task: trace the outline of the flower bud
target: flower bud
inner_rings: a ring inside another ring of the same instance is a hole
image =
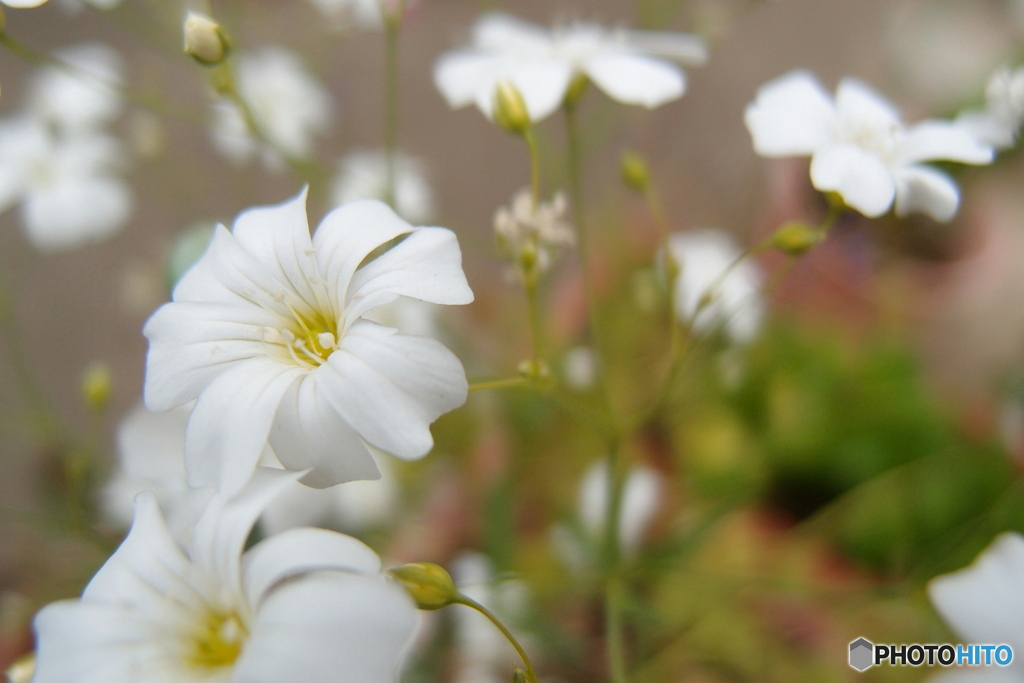
[[[93,362],[87,367],[82,376],[81,389],[83,401],[92,411],[101,412],[107,407],[112,391],[112,380],[109,367],[101,362]]]
[[[413,599],[420,610],[436,610],[457,602],[460,595],[456,588],[450,575],[444,568],[436,564],[423,562],[407,564],[392,568],[389,572],[403,587]]]
[[[797,221],[791,221],[782,225],[771,238],[771,245],[778,249],[793,256],[799,256],[806,252],[820,242],[824,236],[822,232],[804,223]]]
[[[18,659],[6,670],[5,674],[9,683],[30,683],[34,675],[36,666],[36,659],[34,653],[30,653]]]
[[[626,185],[639,192],[645,192],[649,187],[650,180],[648,167],[644,159],[639,155],[633,152],[626,152],[623,156],[621,162],[621,170],[622,178]]]
[[[527,108],[521,94],[514,84],[507,80],[499,83],[495,89],[493,107],[494,120],[499,126],[512,133],[523,135],[529,129],[531,122]]]
[[[528,671],[518,666],[515,666],[513,671],[512,680],[513,683],[535,683],[534,679],[530,676]]]
[[[194,12],[189,12],[184,25],[184,52],[190,55],[198,62],[206,66],[215,66],[223,62],[230,50],[230,43],[221,26],[205,15]]]
[[[582,98],[586,91],[590,82],[588,77],[583,74],[576,74],[571,81],[566,93],[564,102],[567,107],[572,107]]]

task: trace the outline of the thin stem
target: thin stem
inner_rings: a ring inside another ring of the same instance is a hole
[[[501,378],[486,380],[478,380],[469,384],[469,390],[470,392],[509,387],[522,386],[528,384],[529,380],[525,377],[521,376]]]
[[[531,164],[531,192],[532,208],[536,210],[540,202],[540,186],[541,174],[540,157],[535,132],[531,124],[522,135],[528,147]]]
[[[529,657],[524,649],[512,633],[490,610],[471,598],[460,593],[455,602],[458,604],[462,604],[475,610],[489,619],[499,630],[506,638],[516,651],[524,663],[529,680],[535,683],[538,679],[535,670]]]
[[[385,92],[384,115],[384,140],[386,160],[386,176],[384,200],[394,209],[396,208],[396,162],[399,119],[399,91],[398,72],[399,50],[399,34],[401,26],[402,8],[392,14],[388,14],[385,20]]]
[[[606,643],[610,672],[610,678],[613,683],[625,683],[628,679],[625,663],[625,647],[623,635],[622,612],[623,585],[619,577],[611,577],[606,581],[605,597]]]
[[[532,351],[532,359],[538,369],[540,366],[542,355],[541,323],[539,307],[537,297],[537,283],[536,278],[529,278],[525,284],[525,290],[527,302]]]

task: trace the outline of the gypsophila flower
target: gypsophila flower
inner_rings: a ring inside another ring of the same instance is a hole
[[[262,469],[236,497],[214,496],[198,522],[191,542],[182,547],[170,535],[153,494],[143,493],[137,498],[134,523],[128,537],[89,583],[81,599],[60,601],[44,608],[35,619],[38,649],[35,683],[189,683],[194,682],[257,683],[299,680],[309,683],[333,683],[340,678],[373,683],[393,683],[417,621],[416,609],[404,591],[381,576],[379,559],[371,549],[351,537],[320,529],[295,529],[264,540],[242,554],[254,522],[271,499],[299,475]]]
[[[413,228],[380,201],[362,199],[328,213],[311,240],[303,194],[281,205],[248,210],[239,216],[232,231],[220,225],[206,254],[177,284],[172,301],[152,315],[143,332],[150,339],[144,400],[151,410],[167,410],[198,398],[188,426],[186,460],[190,483],[236,490],[249,478],[268,439],[281,463],[288,469],[308,471],[303,482],[318,487],[380,476],[370,450],[382,450],[407,459],[421,458],[433,445],[429,423],[465,402],[468,388],[461,362],[438,341],[404,334],[366,319],[372,311],[403,296],[439,304],[466,304],[474,299],[461,268],[461,254],[454,233],[441,227]],[[369,255],[400,236],[403,241],[364,263]]]
[[[635,31],[607,28],[594,24],[578,22],[548,30],[501,13],[483,16],[474,27],[471,47],[444,54],[437,63],[434,72],[435,83],[451,107],[458,108],[474,104],[489,118],[493,118],[493,103],[496,86],[503,81],[510,81],[522,95],[532,122],[541,121],[563,104],[575,79],[589,79],[612,98],[622,103],[653,108],[682,96],[686,85],[684,73],[671,60],[690,65],[701,65],[707,60],[706,48],[700,37],[684,34]]]
[[[242,114],[232,102],[218,102],[214,106],[213,139],[218,151],[237,163],[246,162],[259,153],[268,169],[282,168],[281,154],[304,159],[312,154],[315,137],[328,131],[333,119],[333,109],[329,94],[306,71],[297,55],[280,47],[265,47],[259,52],[242,55],[237,61],[236,88],[251,111],[256,123],[273,145],[268,146],[253,138]]]
[[[568,209],[567,199],[563,193],[556,194],[550,202],[540,203],[534,208],[530,190],[522,190],[514,196],[511,206],[499,208],[495,215],[494,226],[497,244],[502,254],[512,262],[514,271],[521,279],[533,278],[537,273],[546,271],[552,264],[558,250],[573,246],[575,242],[575,234],[572,227],[565,219]]]
[[[132,198],[129,186],[117,175],[123,158],[118,141],[102,133],[94,132],[60,136],[54,129],[34,119],[23,118],[0,122],[0,212],[20,202],[25,232],[35,247],[48,251],[65,250],[107,238],[125,226],[131,213]]]
[[[359,29],[371,31],[383,29],[385,22],[384,11],[395,11],[398,0],[309,0],[322,12],[324,16],[344,27],[353,26]],[[405,8],[415,3],[410,0],[406,0]]]
[[[1019,67],[1013,70],[1004,66],[994,72],[987,83],[984,109],[971,109],[958,115],[956,123],[962,127],[980,141],[997,149],[1006,149],[1012,147],[1015,143],[1024,120],[1024,67]]]
[[[339,162],[339,172],[333,185],[332,200],[338,205],[359,199],[387,199],[387,161],[386,152],[357,151],[347,155]],[[396,212],[404,219],[414,223],[421,223],[432,219],[434,212],[433,192],[428,182],[421,162],[417,159],[398,152],[395,159],[395,190],[394,203]]]
[[[750,340],[760,328],[764,315],[764,305],[760,297],[761,275],[756,265],[748,259],[736,264],[741,252],[728,234],[717,230],[706,229],[690,232],[677,232],[669,236],[668,247],[678,269],[673,288],[673,299],[676,315],[696,332],[709,333],[721,327],[732,341],[742,343]]]
[[[838,193],[846,204],[870,218],[885,214],[894,203],[897,216],[921,211],[942,222],[953,218],[959,205],[959,189],[948,176],[922,162],[944,160],[970,164],[987,164],[993,159],[993,150],[950,121],[927,120],[906,128],[893,105],[856,79],[846,78],[839,83],[834,101],[813,75],[805,71],[793,71],[760,87],[755,101],[746,108],[745,119],[757,152],[766,157],[811,156],[811,183],[820,191]]]
[[[34,74],[29,86],[28,112],[49,126],[56,126],[63,132],[89,132],[98,127],[109,124],[116,119],[123,109],[123,101],[118,91],[123,77],[123,64],[120,55],[110,47],[99,43],[88,43],[69,47],[56,51],[54,56],[68,67],[52,66],[43,67]]]
[[[1014,654],[1024,651],[1024,629],[1019,618],[1024,610],[1024,537],[1016,533],[1003,533],[969,567],[933,579],[928,585],[928,594],[937,611],[966,643],[1004,643],[1012,646]],[[931,680],[949,683],[973,681],[995,683],[1010,683],[1024,681],[1024,664],[1015,656],[1009,667],[988,667],[976,669],[956,669]]]

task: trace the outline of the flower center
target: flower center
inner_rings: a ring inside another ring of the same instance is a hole
[[[338,347],[337,325],[333,319],[325,316],[317,311],[307,314],[299,313],[289,306],[295,324],[281,329],[271,328],[264,328],[263,335],[265,342],[283,347],[291,359],[298,365],[303,367],[314,368],[324,363],[327,359]]]
[[[186,662],[198,668],[212,669],[233,665],[242,651],[244,642],[248,635],[247,630],[237,615],[233,613],[227,614],[211,611],[206,616],[199,627],[190,636],[190,650],[186,656]]]

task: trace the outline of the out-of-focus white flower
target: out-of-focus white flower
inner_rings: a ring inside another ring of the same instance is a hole
[[[594,351],[591,347],[577,346],[567,352],[563,360],[563,374],[567,387],[577,391],[582,391],[593,387],[598,374],[597,359]]]
[[[0,212],[21,202],[23,221],[27,236],[36,248],[49,251],[64,250],[104,239],[121,229],[128,221],[132,205],[131,188],[116,174],[122,158],[119,145],[115,139],[98,132],[58,137],[53,129],[34,119],[24,118],[0,122]]]
[[[58,50],[54,56],[71,67],[46,66],[35,73],[29,86],[28,112],[47,124],[72,132],[93,129],[111,122],[120,114],[124,103],[117,89],[122,81],[123,64],[120,55],[110,47],[100,43],[86,43]]]
[[[474,27],[471,47],[444,54],[435,66],[434,77],[436,85],[451,107],[458,108],[474,104],[489,118],[493,118],[493,100],[497,85],[504,81],[511,82],[523,97],[531,119],[537,123],[562,105],[575,78],[587,78],[618,102],[653,108],[682,96],[686,85],[684,73],[671,60],[690,65],[702,65],[707,59],[706,45],[699,37],[685,34],[609,29],[595,24],[575,23],[548,30],[501,13],[483,16]]]
[[[387,158],[385,152],[374,152],[358,151],[346,155],[339,164],[339,173],[335,180],[333,188],[333,202],[338,205],[359,199],[387,200]],[[434,212],[433,192],[426,178],[422,163],[417,159],[399,152],[395,160],[395,210],[404,219],[414,223],[422,223],[432,219]]]
[[[332,122],[333,110],[329,94],[306,71],[297,55],[280,47],[265,47],[259,52],[243,55],[237,60],[236,87],[262,131],[273,144],[272,149],[253,138],[240,111],[233,103],[223,102],[215,103],[213,133],[214,145],[228,158],[239,163],[248,161],[257,153],[261,154],[268,168],[280,168],[282,163],[279,152],[294,157],[303,158],[312,155],[315,135],[327,133]]]
[[[126,540],[89,583],[81,599],[61,601],[45,607],[35,619],[38,647],[35,683],[167,683],[250,681],[254,683],[300,680],[315,683],[337,682],[339,676],[372,683],[393,682],[417,620],[416,608],[402,590],[380,575],[380,560],[371,549],[351,537],[320,529],[295,529],[264,540],[243,555],[243,548],[254,522],[270,500],[299,475],[262,469],[237,497],[214,496],[198,522],[191,542],[182,548],[169,533],[154,496],[144,492],[137,498],[134,524]]]
[[[303,194],[281,205],[251,209],[239,215],[232,231],[219,225],[208,251],[176,285],[172,302],[160,307],[143,329],[150,342],[145,387],[145,402],[151,410],[167,410],[198,398],[188,426],[186,460],[190,483],[237,491],[250,476],[267,440],[286,469],[309,471],[302,481],[316,487],[380,477],[371,452],[381,450],[409,460],[424,456],[433,445],[429,423],[465,402],[468,386],[460,361],[435,339],[405,335],[366,319],[366,314],[403,296],[439,304],[466,304],[474,299],[461,268],[461,255],[455,235],[445,228],[413,228],[380,201],[366,200],[350,203],[327,214],[311,240]],[[404,240],[364,264],[367,255],[400,236]]]
[[[394,0],[310,0],[310,2],[328,18],[344,26],[352,25],[359,29],[372,31],[384,28],[384,2],[394,2]]]
[[[750,340],[760,328],[764,315],[764,305],[760,295],[762,277],[756,265],[749,258],[735,264],[742,253],[728,234],[718,230],[705,229],[696,231],[672,233],[668,241],[668,248],[678,270],[673,287],[673,302],[677,316],[697,332],[708,333],[721,326],[733,341],[741,343]]]
[[[966,110],[957,116],[956,122],[981,142],[999,149],[1007,149],[1014,145],[1021,127],[1024,122],[1024,66],[1013,70],[1008,67],[1001,67],[990,78],[987,84],[985,109]]]
[[[662,477],[652,468],[642,465],[632,467],[627,476],[624,486],[619,522],[619,539],[623,554],[634,555],[644,540],[647,531],[661,505],[663,485]],[[580,520],[592,539],[598,540],[603,538],[608,512],[608,463],[600,460],[588,469],[581,483],[579,494],[579,512]]]
[[[1024,612],[1024,537],[1015,533],[1003,533],[969,567],[934,579],[928,585],[928,593],[935,608],[954,631],[969,643],[1007,644],[1012,648],[1015,656],[1009,667],[959,668],[932,678],[935,683],[1012,683],[1024,680],[1024,663],[1016,655],[1024,650],[1024,627],[1019,616]]]
[[[573,228],[565,219],[568,209],[564,193],[557,193],[550,202],[543,202],[534,207],[530,191],[524,189],[516,194],[510,206],[499,208],[495,214],[494,227],[499,250],[511,261],[516,272],[521,277],[528,276],[533,273],[546,271],[551,265],[558,250],[575,245],[575,234]]]
[[[817,190],[837,192],[847,204],[870,218],[885,214],[894,203],[897,216],[921,211],[942,222],[953,218],[959,205],[959,189],[949,177],[922,162],[944,160],[970,164],[987,164],[993,159],[993,150],[950,121],[926,120],[910,127],[904,126],[894,106],[858,80],[847,78],[839,83],[834,101],[813,75],[805,71],[793,71],[760,87],[756,100],[746,107],[745,120],[758,154],[769,157],[811,156],[811,180]]]
[[[108,11],[113,9],[121,4],[124,0],[60,0],[60,4],[63,9],[69,13],[74,14],[79,13],[88,7],[100,11]]]
[[[37,7],[45,3],[48,0],[0,0],[4,5],[17,8],[26,8]]]
[[[472,609],[461,608],[454,612],[455,622],[456,656],[454,679],[456,683],[503,683],[510,679],[513,664],[516,660],[515,653],[505,638],[486,617]],[[526,584],[517,580],[495,580],[490,560],[480,553],[464,553],[454,560],[452,574],[459,591],[494,612],[507,626],[523,619],[530,594]],[[529,652],[533,643],[520,635],[523,647]]]

